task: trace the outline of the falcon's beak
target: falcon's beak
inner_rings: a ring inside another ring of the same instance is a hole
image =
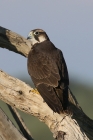
[[[32,37],[28,35],[27,39],[31,39]]]
[[[27,38],[28,39],[32,39],[32,33],[30,32]]]

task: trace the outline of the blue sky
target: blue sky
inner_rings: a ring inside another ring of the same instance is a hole
[[[38,28],[44,29],[47,33],[50,39],[55,45],[57,48],[61,49],[64,55],[67,65],[70,79],[75,78],[78,82],[79,80],[86,83],[90,85],[93,85],[93,0],[80,0],[76,1],[74,0],[66,1],[62,0],[56,1],[58,0],[52,0],[48,1],[42,0],[38,1],[36,0],[30,1],[32,0],[15,0],[17,1],[11,0],[0,0],[0,26],[7,28],[25,37],[27,37],[29,31],[33,29]],[[27,59],[22,56],[9,51],[5,49],[0,49],[0,68],[9,74],[16,77],[18,75],[22,75],[22,74],[29,78],[29,76],[27,72]]]

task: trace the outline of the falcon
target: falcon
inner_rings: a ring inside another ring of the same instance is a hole
[[[37,89],[44,100],[47,104],[53,111],[54,112],[56,112],[60,114],[67,110],[68,110],[68,90],[69,80],[67,67],[63,56],[62,51],[55,47],[53,43],[50,40],[46,32],[41,29],[35,29],[31,31],[30,32],[27,38],[28,39],[31,41],[31,45],[32,45],[31,49],[28,55],[28,63],[27,61],[28,72],[31,77],[34,84]]]

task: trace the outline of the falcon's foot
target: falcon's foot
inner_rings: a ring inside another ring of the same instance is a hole
[[[37,93],[35,94],[40,94],[36,88],[31,90],[33,91],[31,92]]]

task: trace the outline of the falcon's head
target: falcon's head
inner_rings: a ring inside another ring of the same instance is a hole
[[[46,40],[49,40],[49,38],[46,33],[46,32],[41,29],[35,29],[31,31],[30,32],[27,38],[28,39],[31,41],[32,46],[37,43],[40,43]]]

